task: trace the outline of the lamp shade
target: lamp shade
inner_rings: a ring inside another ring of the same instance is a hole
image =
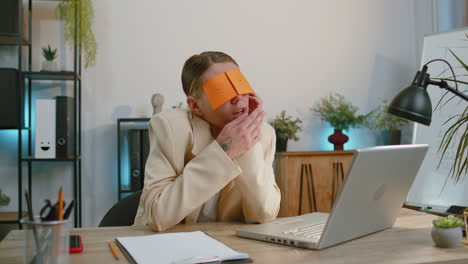
[[[429,96],[427,92],[426,87],[419,85],[414,81],[410,86],[404,89],[396,95],[388,107],[387,112],[394,115],[416,122],[429,126],[431,122],[432,112],[432,105]]]

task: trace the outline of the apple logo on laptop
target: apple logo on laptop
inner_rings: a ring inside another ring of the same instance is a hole
[[[380,200],[385,192],[387,187],[387,185],[386,184],[382,184],[374,193],[374,200]]]

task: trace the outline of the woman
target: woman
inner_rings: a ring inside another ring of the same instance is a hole
[[[218,106],[214,106],[213,97],[208,98],[207,93],[211,96],[208,84],[226,74],[239,72],[237,63],[228,55],[221,52],[205,52],[191,57],[185,62],[182,72],[182,85],[187,98],[188,109],[174,109],[166,110],[153,117],[149,123],[150,152],[145,169],[145,182],[135,221],[135,225],[147,225],[156,231],[165,230],[183,221],[190,223],[208,221],[234,221],[243,220],[251,222],[267,222],[275,219],[279,211],[280,199],[280,192],[275,182],[272,165],[275,149],[275,136],[273,128],[263,121],[264,114],[261,99],[253,93],[246,93],[235,86],[229,87],[217,87],[214,96],[220,95],[226,97],[229,92],[237,91],[235,96]]]

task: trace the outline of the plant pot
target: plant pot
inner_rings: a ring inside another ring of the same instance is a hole
[[[382,132],[382,135],[384,139],[383,141],[384,145],[400,145],[401,143],[401,130],[387,130]]]
[[[349,137],[347,135],[343,134],[341,129],[335,129],[333,134],[328,137],[328,141],[334,145],[334,150],[343,150],[344,148],[344,143],[346,143],[349,139]]]
[[[42,65],[41,71],[58,71],[58,67],[56,62],[54,61],[44,61],[43,60]]]
[[[461,239],[462,239],[462,230],[460,227],[450,228],[440,228],[433,226],[431,233],[432,238],[435,243],[438,247],[445,248],[454,248],[459,247]]]
[[[287,148],[287,143],[288,139],[277,138],[276,141],[276,152],[286,152]]]

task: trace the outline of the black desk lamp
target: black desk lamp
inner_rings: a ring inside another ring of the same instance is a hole
[[[452,93],[462,98],[466,101],[468,101],[468,97],[459,91],[455,75],[451,66],[447,61],[440,59],[436,59],[430,61],[424,65],[421,71],[418,71],[411,85],[397,94],[389,105],[387,111],[389,113],[403,118],[429,126],[431,122],[432,110],[432,105],[427,90],[428,84],[435,85]],[[456,89],[448,85],[446,81],[442,80],[439,81],[431,80],[427,71],[427,65],[434,61],[442,61],[448,64],[449,67],[452,72],[456,87]]]

